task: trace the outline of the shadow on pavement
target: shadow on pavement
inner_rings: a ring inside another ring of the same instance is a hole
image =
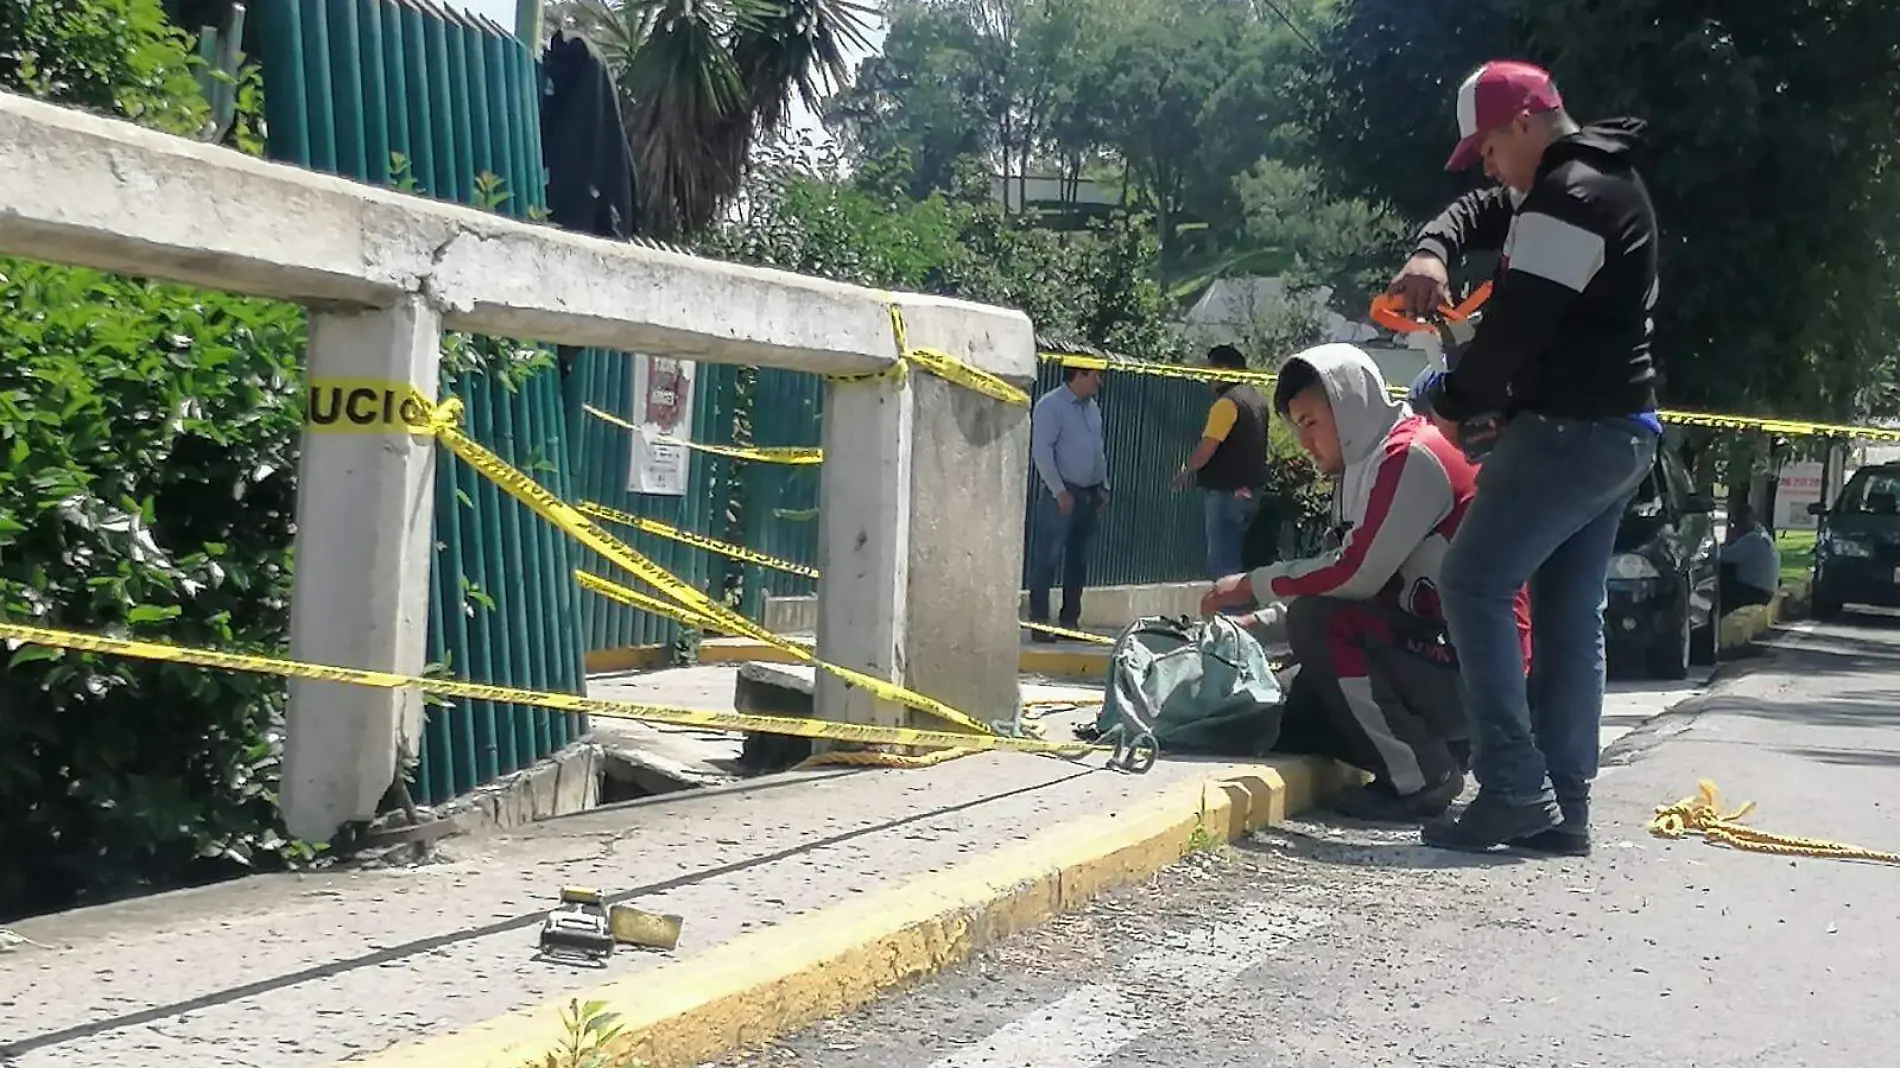
[[[1524,863],[1525,858],[1511,853],[1469,854],[1426,847],[1417,840],[1418,830],[1311,818],[1270,827],[1236,841],[1232,847],[1241,852],[1299,859],[1322,864],[1401,870],[1452,870],[1500,867]],[[1305,825],[1317,828],[1318,834],[1305,829]]]

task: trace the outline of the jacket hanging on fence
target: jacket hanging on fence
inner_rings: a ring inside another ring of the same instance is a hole
[[[615,240],[628,240],[635,234],[633,161],[621,118],[615,82],[603,56],[590,40],[556,31],[543,58],[544,87],[541,105],[542,156],[547,173],[546,196],[550,221],[561,228]],[[556,351],[563,381],[569,376],[578,350],[564,345]]]
[[[633,161],[624,129],[613,77],[600,51],[588,40],[556,31],[543,60],[545,83],[541,112],[542,155],[547,172],[547,201],[550,220],[561,228],[613,239],[627,240],[635,234]]]

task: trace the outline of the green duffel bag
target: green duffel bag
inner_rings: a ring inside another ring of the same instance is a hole
[[[1131,771],[1146,771],[1161,751],[1208,756],[1253,757],[1267,753],[1279,735],[1283,694],[1264,650],[1254,636],[1225,616],[1202,619],[1147,617],[1130,624],[1119,636],[1110,658],[1106,697],[1096,724],[1077,729],[1083,739],[1116,746],[1112,765]]]

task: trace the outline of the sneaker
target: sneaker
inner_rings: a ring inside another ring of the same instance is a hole
[[[1464,790],[1463,774],[1454,774],[1439,783],[1409,795],[1399,795],[1383,779],[1349,791],[1342,795],[1334,805],[1335,810],[1348,817],[1368,822],[1407,824],[1415,824],[1441,816]]]
[[[1584,857],[1591,855],[1592,847],[1591,836],[1587,830],[1580,832],[1569,830],[1565,825],[1525,837],[1514,839],[1507,843],[1510,848],[1528,852],[1553,856]]]
[[[1513,804],[1500,801],[1482,791],[1456,818],[1446,817],[1426,824],[1421,831],[1421,840],[1428,846],[1465,852],[1487,852],[1507,843],[1530,838],[1559,827],[1562,823],[1562,814],[1554,800],[1525,804]]]

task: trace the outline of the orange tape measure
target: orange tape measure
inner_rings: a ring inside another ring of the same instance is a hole
[[[1397,333],[1411,333],[1436,330],[1434,322],[1411,317],[1397,294],[1387,293],[1374,298],[1368,315],[1375,324]],[[1442,305],[1434,315],[1447,322],[1464,322],[1491,296],[1492,283],[1487,281],[1474,290],[1465,300],[1456,306]]]

